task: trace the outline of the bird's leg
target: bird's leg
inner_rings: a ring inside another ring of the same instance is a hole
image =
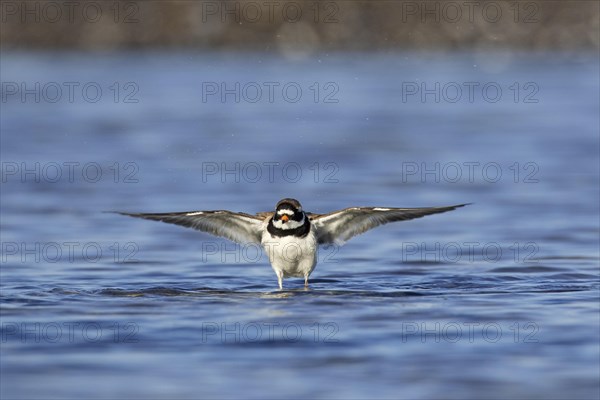
[[[306,290],[308,287],[308,278],[310,277],[306,276],[305,277],[305,282],[304,286]]]
[[[282,271],[278,271],[276,272],[278,280],[279,290],[282,290],[283,288],[283,273]]]

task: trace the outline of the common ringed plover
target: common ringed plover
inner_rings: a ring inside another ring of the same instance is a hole
[[[275,211],[261,212],[254,215],[226,210],[159,213],[133,213],[119,212],[119,214],[180,225],[192,228],[242,244],[252,243],[261,244],[267,253],[271,264],[277,276],[279,289],[283,289],[283,278],[294,277],[303,277],[307,288],[309,277],[317,263],[317,250],[319,245],[334,244],[341,245],[353,237],[376,227],[387,223],[414,219],[433,214],[443,213],[467,205],[463,204],[441,207],[410,208],[370,207],[352,207],[325,214],[304,212],[299,201],[288,197],[278,202]]]

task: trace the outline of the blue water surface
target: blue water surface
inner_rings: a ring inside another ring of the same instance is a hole
[[[1,398],[353,398],[590,399],[599,397],[599,63],[594,54],[442,53],[333,53],[292,61],[260,53],[3,53],[1,57],[1,328]],[[351,206],[419,207],[474,203],[450,213],[385,226],[354,239],[342,247],[323,248],[308,291],[300,279],[288,279],[282,292],[264,254],[256,246],[238,245],[193,230],[121,216],[103,211],[155,212],[227,209],[252,213],[271,210],[282,197],[298,198],[306,210],[320,213]]]

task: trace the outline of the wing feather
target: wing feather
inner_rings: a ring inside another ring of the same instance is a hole
[[[361,207],[356,207],[348,208],[327,214],[312,214],[311,219],[317,231],[317,237],[319,244],[332,244],[330,243],[342,244],[355,236],[363,233],[378,226],[392,222],[408,220],[422,217],[428,215],[450,211],[469,204],[461,204],[452,206],[440,207],[416,208]]]
[[[164,213],[134,213],[118,212],[118,214],[179,225],[192,228],[201,231],[217,236],[225,238],[237,243],[260,243],[262,234],[261,226],[264,220],[256,216],[243,213],[238,213],[225,210],[217,210],[213,211],[199,211]]]

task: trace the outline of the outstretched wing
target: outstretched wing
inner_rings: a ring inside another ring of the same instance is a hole
[[[264,220],[257,216],[253,216],[245,213],[237,213],[225,210],[218,210],[216,211],[200,211],[165,213],[134,213],[118,212],[119,214],[133,217],[165,222],[192,228],[201,231],[217,236],[222,237],[241,244],[248,243],[260,243],[262,234],[261,227]]]
[[[416,208],[360,207],[347,208],[327,214],[313,214],[310,218],[316,229],[318,244],[329,244],[331,243],[342,244],[355,236],[363,233],[378,226],[392,222],[408,220],[422,217],[428,215],[447,212],[468,204],[461,204],[452,206],[442,207]]]

